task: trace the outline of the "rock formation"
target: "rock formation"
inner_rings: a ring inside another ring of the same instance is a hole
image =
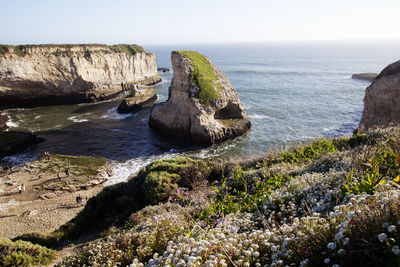
[[[8,122],[8,116],[3,114],[0,111],[0,132],[5,131],[8,127],[6,123]]]
[[[172,135],[188,138],[193,142],[203,145],[208,145],[239,136],[247,132],[250,128],[251,124],[246,115],[245,110],[231,84],[225,74],[210,62],[209,59],[197,52],[189,51],[174,51],[171,55],[174,76],[169,89],[169,97],[167,102],[159,104],[153,107],[150,117],[150,125],[154,128],[162,132]]]
[[[353,74],[351,78],[354,79],[362,80],[371,81],[377,76],[377,73],[360,73],[356,74]]]
[[[162,80],[157,71],[154,54],[148,53],[141,47],[134,45],[117,45],[111,46],[94,44],[96,45],[50,45],[0,46],[0,108],[11,107],[47,105],[92,102],[110,99],[119,96],[123,91],[130,90],[133,85],[154,85]]]
[[[375,78],[370,86],[366,88],[364,100],[364,108],[359,128],[369,128],[373,126],[384,126],[392,123],[396,124],[400,123],[400,61],[391,64],[384,68],[380,74]]]
[[[0,133],[0,158],[13,154],[13,153],[27,149],[31,145],[37,144],[45,139],[39,137],[34,134],[26,132],[12,131],[5,131]]]
[[[144,88],[140,89],[138,88],[133,90],[130,96],[123,99],[123,100],[117,109],[119,113],[127,113],[136,111],[145,106],[152,104],[157,100],[157,96],[155,92],[152,88]]]

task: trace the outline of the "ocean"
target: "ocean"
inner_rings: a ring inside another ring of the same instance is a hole
[[[171,69],[170,52],[174,50],[196,50],[209,57],[213,63],[226,73],[237,92],[241,101],[245,107],[253,128],[244,136],[206,148],[193,146],[169,139],[159,135],[147,126],[151,106],[132,114],[118,114],[116,109],[121,100],[92,104],[87,104],[41,107],[30,109],[14,109],[6,111],[11,119],[9,126],[14,130],[32,131],[47,140],[23,152],[3,159],[15,165],[19,165],[43,155],[44,151],[63,154],[103,156],[111,159],[115,173],[106,184],[112,184],[123,181],[153,160],[178,156],[190,156],[199,158],[220,157],[224,158],[262,154],[274,149],[283,147],[317,137],[330,137],[350,134],[357,127],[362,114],[364,93],[369,82],[351,79],[351,74],[365,72],[379,72],[387,65],[400,59],[399,43],[299,43],[186,45],[145,46],[146,50],[156,54],[158,67],[167,67]],[[163,83],[155,87],[158,97],[157,103],[166,101],[173,73],[161,73]]]

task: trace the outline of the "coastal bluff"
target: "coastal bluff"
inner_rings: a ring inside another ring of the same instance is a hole
[[[131,91],[134,85],[147,86],[154,85],[162,81],[157,71],[155,55],[136,45],[119,45],[83,44],[81,45],[22,45],[18,46],[0,45],[0,108],[19,107],[28,107],[46,105],[70,104],[101,101],[115,98],[125,91]]]
[[[400,107],[398,104],[400,101],[400,60],[385,67],[379,75],[375,78],[370,86],[366,88],[364,100],[364,108],[359,128],[370,128],[374,126],[386,126],[392,123],[396,124],[400,124]]]
[[[251,124],[241,103],[235,90],[224,73],[211,63],[209,59],[197,52],[191,51],[172,51],[171,56],[174,75],[169,90],[169,97],[167,102],[158,104],[154,106],[151,112],[149,122],[151,127],[162,132],[173,136],[187,139],[196,144],[205,145],[209,145],[227,140],[244,134],[251,128]]]

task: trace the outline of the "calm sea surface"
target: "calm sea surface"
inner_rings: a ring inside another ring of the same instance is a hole
[[[67,154],[104,156],[112,160],[116,172],[109,183],[124,181],[127,177],[155,159],[184,155],[199,157],[224,157],[259,154],[279,146],[285,146],[296,142],[309,140],[314,137],[350,134],[357,126],[362,114],[364,92],[369,83],[351,79],[352,73],[369,72],[380,72],[386,65],[400,59],[400,44],[366,43],[340,44],[266,44],[147,46],[147,50],[156,54],[158,67],[171,67],[170,54],[171,50],[196,50],[208,56],[229,78],[246,109],[252,123],[252,130],[245,136],[205,149],[172,142],[160,136],[148,127],[149,107],[134,114],[120,115],[115,110],[121,100],[96,104],[85,104],[8,110],[11,120],[10,125],[12,129],[34,131],[46,141],[20,154],[4,159],[15,164],[20,164],[37,157],[45,151]],[[168,89],[173,73],[161,74],[164,82],[155,88],[161,102],[167,99]]]

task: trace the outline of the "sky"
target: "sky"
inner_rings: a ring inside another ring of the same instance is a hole
[[[200,43],[278,42],[353,41],[375,40],[380,41],[400,41],[400,0],[394,0],[248,0],[134,0],[1,0],[0,5],[0,43],[5,44],[84,43],[103,43],[107,44],[132,43],[143,45]]]

